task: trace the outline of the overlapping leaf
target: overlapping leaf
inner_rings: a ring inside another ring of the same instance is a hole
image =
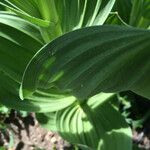
[[[150,73],[150,42],[150,30],[142,30],[134,28],[130,28],[115,26],[102,26],[100,27],[91,27],[75,31],[65,35],[55,40],[46,46],[37,53],[29,64],[26,70],[24,75],[21,94],[25,98],[32,96],[36,93],[36,90],[48,90],[52,87],[59,87],[61,90],[73,93],[76,96],[80,99],[84,99],[103,91],[104,92],[117,92],[127,90],[131,90],[135,92],[148,98],[150,98],[150,81],[149,77]],[[29,77],[32,75],[32,78]]]
[[[4,0],[4,2],[0,4],[4,5],[14,11],[20,15],[25,15],[22,17],[26,18],[30,16],[33,19],[28,19],[31,21],[35,19],[32,17],[37,17],[35,18],[40,19],[47,21],[50,21],[54,23],[58,23],[58,19],[59,19],[62,26],[64,32],[69,31],[70,31],[74,28],[79,25],[79,27],[93,25],[99,25],[103,24],[112,8],[115,2],[115,0],[88,0],[90,1],[84,0],[75,1],[63,0],[55,0],[57,1],[49,0],[41,0],[37,1],[33,0],[27,2],[20,0]],[[40,23],[36,22],[40,27]]]
[[[75,101],[75,98],[73,96],[67,97],[60,95],[48,94],[52,96],[46,97],[46,96],[42,99],[41,99],[38,97],[34,99],[27,99],[22,101],[19,97],[19,88],[20,84],[14,81],[12,78],[2,71],[0,73],[0,102],[9,108],[13,108],[14,109],[27,111],[32,112],[30,111],[39,112],[53,112],[64,108],[70,105]]]
[[[144,0],[143,4],[143,8],[144,8],[142,11],[143,16],[148,19],[150,20],[150,0]]]
[[[122,20],[128,24],[130,19],[130,15],[132,7],[132,0],[117,0],[114,6],[113,11],[114,11],[118,12],[119,16],[123,19]]]
[[[23,18],[39,26],[44,40],[48,42],[65,33],[82,27],[96,25],[101,25],[104,23],[112,8],[114,6],[115,0],[77,0],[73,1],[67,0],[41,0],[37,1],[35,0],[31,0],[28,2],[20,0],[3,0],[5,1],[0,3],[1,5],[5,6]]]
[[[115,0],[80,0],[76,1],[64,0],[57,0],[56,3],[58,14],[60,18],[60,22],[64,33],[76,29],[87,26],[100,25],[102,25],[105,21],[109,14],[115,2]]]
[[[57,13],[55,10],[55,4],[53,0],[38,0],[40,1],[32,0],[28,1],[28,2],[20,0],[5,0],[2,2],[0,2],[1,5],[6,7],[17,14],[19,16],[26,20],[39,26],[41,31],[41,33],[45,42],[48,42],[55,38],[59,35],[61,35],[61,30],[58,21]]]
[[[133,4],[131,13],[130,17],[130,21],[129,23],[130,25],[139,27],[144,28],[148,28],[150,25],[149,11],[150,9],[150,0],[144,0],[140,1],[136,0],[133,0]]]
[[[15,0],[5,0],[2,2],[0,2],[1,5],[6,7],[13,11],[20,16],[25,19],[31,22],[41,26],[47,27],[49,24],[49,22],[45,20],[45,21],[41,19],[41,15],[37,7],[36,3],[37,2],[33,0],[26,2],[27,1]]]
[[[99,145],[97,149],[98,150],[118,150],[116,149],[120,150],[118,149],[127,150],[132,150],[131,137],[132,136],[131,132],[129,128],[124,129],[122,128],[121,128],[117,130],[112,130],[112,131],[105,134],[102,139],[99,143]]]
[[[25,68],[27,64],[32,57],[36,52],[43,44],[39,30],[33,25],[32,24],[21,19],[12,14],[8,13],[1,12],[0,15],[0,54],[1,52],[0,59],[0,65],[1,69],[12,77],[15,81],[20,82],[21,82],[22,75]]]
[[[128,126],[125,122],[122,116],[109,104],[109,100],[113,100],[111,99],[114,98],[115,94],[109,94],[101,93],[87,100],[87,103],[79,104],[75,104],[69,107],[62,110],[58,111],[56,119],[57,129],[63,138],[69,141],[69,142],[81,145],[85,145],[89,147],[89,149],[97,149],[99,142],[101,143],[100,146],[101,150],[105,147],[106,148],[107,146],[107,150],[121,150],[119,149],[126,150],[131,150],[131,137],[130,139],[131,133],[130,129]],[[104,140],[105,143],[101,142]],[[109,141],[109,145],[107,145],[108,143]]]
[[[1,92],[0,97],[0,103],[1,103],[8,107],[9,108],[13,108],[19,110],[32,111],[30,110],[34,111],[38,111],[39,109],[39,108],[36,104],[35,102],[35,104],[31,103],[28,101],[21,101],[18,95],[18,91],[20,84],[16,82],[10,77],[6,74],[4,72],[0,71],[0,94]]]
[[[27,101],[20,101],[19,94],[19,89],[21,80],[23,73],[24,70],[28,62],[32,57],[34,54],[43,44],[42,37],[41,39],[40,33],[37,27],[30,23],[19,18],[13,14],[8,12],[0,12],[0,65],[0,70],[1,68],[0,75],[0,102],[4,104],[5,106],[17,109],[30,111],[33,110],[39,110],[39,108],[35,105],[34,105]]]
[[[124,120],[108,101],[115,94],[105,94],[99,92],[118,92],[126,90],[131,90],[150,99],[150,81],[149,77],[150,73],[150,43],[150,31],[112,26],[95,27],[82,29],[65,35],[55,40],[40,50],[33,58],[28,65],[25,71],[20,91],[20,96],[25,101],[20,101],[18,96],[20,83],[24,69],[27,63],[33,55],[43,44],[42,37],[46,43],[65,33],[83,27],[96,25],[100,25],[104,23],[125,25],[124,20],[129,23],[129,13],[123,8],[127,8],[131,9],[131,5],[127,5],[126,1],[118,1],[117,5],[122,8],[118,10],[123,20],[119,16],[111,15],[107,18],[114,4],[115,0],[79,0],[75,1],[65,0],[32,0],[28,1],[16,0],[4,0],[1,4],[13,11],[21,17],[39,26],[39,28],[30,23],[19,18],[14,15],[7,13],[0,12],[0,42],[2,43],[0,47],[0,65],[1,69],[0,76],[0,101],[5,105],[12,108],[28,111],[43,112],[52,112],[58,110],[56,122],[55,121],[55,112],[51,118],[52,113],[46,114],[38,114],[39,119],[44,116],[43,125],[51,124],[53,128],[57,122],[57,128],[63,137],[73,143],[90,146],[89,148],[101,150],[105,149],[110,150],[121,150],[131,149],[131,132]],[[148,13],[149,9],[149,0],[139,2],[134,0],[130,23],[132,25],[146,28],[150,25]],[[99,94],[89,99],[92,95]],[[141,11],[142,7],[146,8]]]
[[[27,64],[30,60],[36,51],[37,51],[42,47],[43,43],[40,33],[37,27],[30,23],[24,20],[19,18],[12,14],[8,13],[1,12],[0,15],[0,43],[1,41],[0,50],[0,65],[2,72],[1,70],[0,76],[2,81],[1,82],[1,95],[0,100],[1,98],[2,103],[9,107],[25,110],[29,111],[42,112],[49,112],[59,110],[69,105],[73,102],[74,102],[76,98],[67,94],[63,94],[56,89],[51,89],[51,91],[48,91],[48,95],[45,95],[45,90],[39,93],[45,96],[41,98],[38,96],[38,91],[37,94],[34,98],[30,97],[30,99],[23,101],[19,101],[19,88],[24,70]],[[4,83],[8,81],[8,85]],[[14,104],[17,103],[17,105]],[[2,78],[5,77],[4,79]]]
[[[113,12],[111,13],[110,13],[104,24],[107,25],[117,25],[126,26],[130,26],[127,24],[122,20],[117,12]]]

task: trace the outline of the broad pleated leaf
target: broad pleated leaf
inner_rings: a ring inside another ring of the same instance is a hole
[[[132,150],[132,146],[131,135],[132,137],[131,130],[128,128],[125,129],[121,128],[117,130],[111,130],[113,131],[106,133],[103,137],[101,141],[100,139],[99,145],[97,149],[98,150],[121,150],[119,149],[124,150]],[[122,142],[123,141],[125,142]]]
[[[65,139],[72,143],[76,143],[80,145],[85,145],[92,149],[96,150],[98,146],[100,141],[104,140],[105,142],[109,141],[111,146],[107,149],[104,150],[121,150],[119,149],[126,150],[131,150],[131,133],[130,129],[119,112],[114,109],[109,102],[109,101],[113,99],[115,95],[113,94],[109,94],[101,93],[89,99],[86,103],[80,104],[76,103],[65,109],[58,111],[56,118],[57,129],[61,136]],[[103,147],[104,145],[106,147],[108,143],[103,143]],[[105,135],[110,134],[110,137]]]
[[[5,87],[5,91],[2,87],[1,90],[1,100],[7,103],[6,105],[8,105],[12,107],[15,107],[15,103],[18,103],[18,108],[29,111],[44,112],[51,112],[59,110],[66,107],[67,106],[74,102],[76,98],[67,94],[60,92],[55,88],[49,90],[47,96],[45,91],[37,91],[37,95],[33,97],[31,97],[27,100],[23,101],[17,101],[21,99],[19,99],[19,88],[21,81],[23,73],[27,64],[35,53],[42,47],[43,43],[40,33],[37,27],[30,23],[11,14],[1,12],[0,15],[0,43],[1,41],[0,50],[0,68],[4,74],[6,74],[5,79],[3,85],[5,85],[5,80],[9,80],[9,84]],[[40,94],[45,96],[39,97]],[[8,76],[11,79],[7,79]],[[10,99],[12,101],[9,103]],[[13,87],[11,85],[12,83]],[[12,100],[11,98],[12,95]],[[28,106],[31,105],[33,106]]]
[[[109,14],[115,2],[115,0],[80,0],[76,1],[64,0],[56,0],[56,5],[62,28],[62,29],[64,33],[76,29],[87,26],[100,25],[102,25],[105,21]]]
[[[80,24],[80,28],[84,23],[84,26],[103,24],[112,8],[115,2],[115,0],[80,0],[76,1],[64,0],[55,0],[57,1],[49,0],[41,0],[35,1],[37,0],[31,0],[27,2],[26,1],[18,0],[4,0],[4,2],[0,4],[4,5],[14,11],[18,14],[27,19],[30,21],[34,20],[33,16],[37,19],[40,19],[53,22],[54,23],[58,23],[58,19],[60,19],[60,23],[62,24],[62,28],[63,28],[65,32],[71,30]],[[29,19],[28,18],[29,16],[33,18]],[[38,25],[40,26],[40,22]]]
[[[130,21],[129,23],[130,25],[139,27],[144,28],[148,28],[150,25],[150,19],[148,15],[149,15],[150,0],[143,0],[137,1],[139,0],[133,0],[133,4],[131,13],[130,17]]]
[[[115,1],[116,0],[77,0],[73,1],[67,0],[41,0],[35,1],[37,0],[31,0],[28,2],[20,0],[3,0],[5,1],[0,3],[0,4],[8,8],[13,11],[21,17],[39,26],[40,28],[41,33],[45,42],[47,43],[64,33],[83,27],[88,26],[98,25],[102,25],[105,21],[114,5]]]
[[[5,72],[11,76],[15,81],[20,82],[23,74],[23,72],[27,64],[34,54],[42,47],[43,43],[40,33],[37,27],[28,22],[21,19],[12,14],[8,13],[0,12],[0,54],[0,68]]]
[[[6,11],[0,11],[0,23],[4,24],[8,26],[10,26],[24,33],[25,34],[26,34],[36,40],[40,42],[38,43],[44,44],[44,42],[41,36],[40,35],[39,28],[33,24],[24,20],[20,18],[14,14]],[[25,40],[24,42],[26,42]],[[15,39],[15,36],[14,37]]]
[[[138,26],[138,23],[141,17],[142,11],[143,1],[132,0],[134,1],[132,2],[133,4],[130,17],[130,23],[129,21],[130,25],[134,26]]]
[[[56,27],[57,22],[54,22],[50,20],[47,20],[47,18],[45,18],[39,8],[42,8],[42,4],[48,4],[47,5],[47,7],[49,6],[48,0],[40,1],[30,0],[29,2],[24,1],[20,0],[4,0],[4,2],[0,2],[0,5],[4,6],[9,9],[15,13],[19,16],[26,20],[39,26],[40,28],[41,33],[45,42],[49,42],[50,41],[54,38],[58,36],[60,34],[59,27]],[[41,6],[40,7],[38,6],[39,2],[40,2]],[[45,8],[45,10],[49,10],[47,9]],[[54,16],[54,13],[50,13],[53,14]],[[54,0],[49,0],[52,1]],[[50,6],[53,7],[55,6]],[[52,8],[48,8],[50,9]]]
[[[33,0],[28,1],[28,2],[20,0],[5,0],[2,2],[0,2],[1,5],[6,7],[10,9],[12,11],[13,11],[20,16],[25,19],[31,22],[44,27],[48,27],[50,23],[49,21],[45,20],[44,21],[41,17],[41,15],[38,9],[35,1]]]
[[[0,71],[0,103],[1,103],[9,108],[12,108],[18,110],[32,111],[36,111],[39,110],[39,107],[35,105],[32,105],[34,104],[27,101],[21,101],[18,95],[19,92],[18,91],[20,84],[16,82],[10,77],[6,74],[4,72]]]
[[[60,26],[58,22],[57,12],[55,10],[55,2],[52,0],[41,0],[35,1],[37,0],[31,0],[27,2],[26,1],[18,0],[5,0],[2,2],[0,2],[1,5],[4,6],[14,12],[19,16],[26,20],[39,26],[42,36],[45,42],[48,42],[60,35],[62,34]]]
[[[92,27],[86,28],[69,33],[57,39],[50,43],[39,51],[33,58],[26,69],[24,76],[22,85],[21,92],[23,98],[27,98],[35,95],[37,90],[49,90],[53,87],[58,87],[62,90],[72,93],[80,99],[84,99],[96,94],[100,92],[116,92],[128,90],[131,90],[150,99],[150,54],[150,30],[142,30],[134,28],[121,27],[117,26],[102,26],[100,27]]]
[[[17,96],[14,94],[10,93],[10,91],[6,89],[3,89],[3,87],[0,87],[0,93],[1,91],[0,99],[0,103],[1,103],[9,108],[16,109],[14,110],[19,110],[31,112],[36,112],[40,113],[41,112],[43,113],[48,112],[52,112],[63,109],[68,106],[73,102],[72,100],[68,101],[64,99],[63,101],[50,101],[51,99],[46,101],[42,100],[41,101],[37,100],[38,101],[34,100],[20,100],[19,96]],[[50,126],[49,128],[53,129],[55,129]],[[50,125],[49,122],[48,125]]]
[[[63,99],[61,95],[57,95],[55,96],[54,94],[47,98],[46,95],[44,98],[39,100],[39,98],[22,100],[19,97],[19,88],[20,84],[16,82],[9,76],[5,73],[1,71],[0,74],[0,103],[1,103],[10,108],[17,109],[15,110],[20,110],[32,112],[53,112],[64,108],[70,105],[75,101],[75,98],[70,96],[71,97],[65,97]],[[62,98],[61,100],[58,98]]]
[[[27,64],[35,53],[35,52],[39,50],[40,47],[42,47],[43,43],[40,33],[37,27],[30,23],[24,20],[19,18],[12,14],[8,13],[1,12],[0,15],[0,54],[0,69],[2,70],[0,73],[0,86],[1,84],[0,93],[0,101],[7,106],[13,108],[22,110],[40,112],[55,111],[64,108],[72,103],[75,99],[73,96],[69,97],[66,97],[61,95],[57,95],[53,89],[52,93],[54,94],[49,95],[48,99],[44,94],[44,98],[39,100],[38,98],[22,101],[20,100],[19,95],[19,90],[20,84],[24,70]],[[62,99],[61,102],[58,98],[58,97]],[[48,100],[51,99],[51,101]]]
[[[143,7],[144,9],[142,11],[144,17],[150,20],[150,0],[144,0],[143,4],[144,2]]]

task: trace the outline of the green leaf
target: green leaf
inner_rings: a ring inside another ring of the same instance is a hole
[[[77,0],[73,1],[67,0],[41,0],[35,1],[37,0],[31,0],[28,2],[20,0],[5,0],[4,2],[0,4],[8,8],[13,11],[21,17],[39,26],[44,40],[47,43],[52,40],[61,35],[64,33],[83,27],[87,26],[100,25],[104,23],[110,12],[113,6],[114,6],[115,0]]]
[[[142,13],[144,17],[150,20],[150,12],[149,14],[150,10],[150,0],[144,0],[143,4],[144,2],[143,7],[145,9],[142,9]]]
[[[43,43],[39,29],[34,25],[24,20],[17,17],[13,14],[4,12],[0,12],[0,29],[1,27],[0,36],[0,43],[1,41],[0,50],[0,69],[2,70],[0,73],[0,79],[1,83],[0,88],[0,99],[1,103],[2,103],[8,107],[27,111],[44,112],[55,111],[63,108],[69,105],[76,99],[72,96],[73,97],[65,97],[59,96],[62,100],[62,101],[58,100],[58,97],[56,94],[52,94],[52,96],[48,98],[44,95],[44,99],[39,100],[38,98],[27,100],[21,101],[19,97],[19,89],[23,73],[26,66],[29,61],[35,53],[38,50],[42,47]],[[49,98],[51,98],[51,101],[49,101]],[[66,100],[65,104],[64,100]]]
[[[18,0],[20,1],[16,0],[11,0],[13,1],[9,0],[11,1],[7,0],[2,1],[4,2],[0,2],[0,5],[4,6],[14,12],[21,17],[29,21],[30,21],[30,22],[43,27],[48,27],[50,24],[50,22],[46,20],[44,20],[40,18],[38,18],[39,16],[39,12],[36,12],[39,10],[31,9],[31,7],[30,3],[31,1],[28,4],[26,1]],[[33,3],[35,2],[32,0],[32,4]],[[32,6],[32,8],[34,7],[35,9],[35,6]],[[29,11],[29,15],[28,13]]]
[[[122,19],[122,20],[128,24],[129,23],[130,15],[132,7],[132,0],[117,0],[114,6],[113,11],[116,11]]]
[[[41,0],[37,1],[35,0],[31,0],[28,2],[20,0],[6,0],[2,3],[0,3],[2,5],[6,7],[16,13],[16,14],[24,19],[29,21],[39,26],[42,34],[43,35],[45,36],[43,37],[46,42],[50,40],[56,36],[59,36],[56,34],[61,34],[60,27],[58,24],[58,18],[57,13],[55,10],[55,4],[53,0]],[[56,28],[56,32],[55,30]]]
[[[37,0],[31,0],[28,2],[20,0],[6,0],[2,3],[0,3],[1,5],[6,7],[17,14],[19,16],[26,20],[39,26],[42,36],[45,42],[48,42],[60,35],[62,34],[61,28],[59,22],[55,6],[55,2],[52,0],[41,0],[35,1]]]
[[[37,102],[33,103],[29,101],[21,101],[18,95],[19,91],[18,91],[20,84],[16,82],[10,77],[6,74],[1,71],[0,74],[0,94],[1,92],[0,97],[0,103],[1,103],[6,106],[6,107],[11,108],[18,110],[33,111],[37,112],[36,111],[40,110],[39,106],[35,104]]]
[[[87,100],[87,102],[81,104],[77,103],[57,112],[56,121],[57,129],[61,136],[65,139],[72,143],[82,145],[80,146],[85,145],[92,149],[96,149],[99,144],[99,142],[104,140],[104,144],[100,143],[104,146],[103,149],[108,150],[121,150],[119,149],[126,150],[131,150],[132,143],[131,136],[131,131],[127,124],[125,122],[123,118],[118,111],[115,110],[109,102],[110,101],[114,98],[116,98],[114,94],[109,94],[101,93]],[[109,142],[110,147],[106,147],[108,143],[105,142]]]
[[[111,13],[110,13],[104,24],[107,25],[107,24],[110,25],[117,25],[126,26],[130,26],[124,22],[121,18],[117,12],[113,12]]]
[[[4,25],[12,27],[24,33],[25,34],[26,34],[31,37],[37,41],[42,44],[44,44],[44,42],[41,36],[40,35],[39,28],[33,24],[24,20],[20,18],[14,14],[10,12],[2,11],[0,11],[0,23],[2,24],[6,24]],[[24,42],[26,42],[25,40]],[[15,39],[15,36],[14,37]]]
[[[0,11],[4,10],[3,11],[6,9],[5,8],[5,7],[0,5]],[[3,0],[0,0],[0,2],[3,2]]]
[[[120,150],[118,149],[125,150],[132,150],[132,147],[131,144],[132,146],[131,142],[132,144],[131,137],[132,137],[131,130],[129,128],[125,129],[121,129],[123,128],[116,130],[112,130],[112,131],[105,134],[102,139],[99,143],[98,148],[97,150],[118,150],[116,149]],[[116,139],[117,136],[117,140],[118,141],[114,142]],[[121,142],[124,141],[126,142]]]
[[[5,106],[1,104],[0,105],[0,113],[3,114],[8,114],[9,113],[9,109]]]
[[[26,12],[26,13],[31,15],[35,17],[39,17],[40,19],[41,15],[38,9],[37,10],[36,1],[32,0],[27,1],[19,0],[4,0],[3,4],[4,3],[7,4],[12,7],[21,11]]]
[[[68,106],[69,105],[71,105],[71,102],[65,102],[65,100],[61,101],[62,102],[58,101],[53,102],[51,101],[44,101],[40,100],[42,101],[36,100],[38,101],[34,100],[20,100],[19,96],[17,96],[11,93],[5,89],[5,90],[1,88],[0,87],[0,92],[2,93],[0,97],[0,103],[1,103],[7,107],[12,109],[25,111],[30,112],[35,112],[39,113],[52,112],[63,109],[64,108]],[[49,128],[51,128],[50,126]],[[53,129],[54,131],[54,128]]]
[[[58,10],[58,15],[60,19],[61,26],[63,31],[63,33],[65,33],[72,30],[87,26],[100,25],[102,25],[105,21],[109,14],[115,2],[115,0],[80,0],[76,1],[64,0],[57,0],[56,2],[57,12]]]
[[[133,0],[133,4],[130,18],[130,25],[135,26],[137,26],[138,23],[140,18],[141,18],[142,9],[143,1]]]
[[[1,150],[5,150],[5,147],[1,146],[0,149]]]
[[[48,20],[50,23],[50,24],[47,28],[45,27],[40,27],[41,32],[44,39],[46,43],[47,43],[52,40],[61,35],[62,34],[62,30],[60,24],[59,18],[56,8],[57,3],[53,0],[39,0],[37,1],[36,2],[37,6],[42,16],[43,21],[44,20]]]
[[[48,91],[53,87],[59,87],[62,91],[71,93],[80,99],[85,99],[94,95],[101,92],[117,92],[122,91],[131,90],[150,99],[150,81],[149,77],[150,71],[150,41],[150,30],[143,30],[134,28],[114,26],[99,26],[97,27],[91,27],[78,30],[67,34],[57,39],[50,43],[39,51],[33,58],[28,65],[24,74],[21,90],[22,97],[27,98],[34,95],[35,91],[44,89]]]
[[[52,22],[57,23],[58,21],[58,17],[59,17],[57,13],[56,7],[57,3],[53,0],[39,0],[37,1],[35,0],[36,5],[37,3],[37,7],[39,10],[41,15],[44,20],[48,20]]]
[[[40,47],[42,47],[43,43],[40,33],[37,27],[30,23],[24,20],[19,18],[13,14],[4,12],[0,12],[0,30],[1,28],[0,35],[0,54],[1,52],[0,59],[0,65],[1,69],[12,77],[15,81],[20,82],[22,77],[23,72],[27,64],[31,58]]]
[[[9,76],[5,73],[1,71],[0,74],[0,103],[1,103],[9,108],[13,108],[13,109],[26,111],[31,112],[53,112],[64,108],[72,104],[75,100],[76,99],[72,96],[68,96],[56,95],[53,90],[52,94],[49,94],[49,96],[45,96],[45,94],[43,98],[37,97],[33,97],[36,99],[29,99],[21,100],[19,97],[19,88],[20,84],[16,82]]]
[[[142,1],[137,0],[133,0],[133,4],[130,18],[130,25],[139,27],[144,28],[148,28],[148,27],[150,24],[149,12],[150,4],[150,0],[140,0]]]

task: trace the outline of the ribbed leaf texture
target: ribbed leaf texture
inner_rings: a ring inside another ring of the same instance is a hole
[[[129,24],[133,26],[136,26],[142,28],[148,28],[150,25],[150,18],[149,14],[150,10],[150,0],[143,0],[139,1],[137,0],[133,0],[132,5],[133,5],[132,7],[132,11],[131,11]]]
[[[22,98],[27,98],[31,97],[35,95],[37,90],[44,90],[49,92],[52,87],[58,88],[66,92],[70,93],[74,95],[80,99],[85,99],[90,97],[98,93],[103,92],[118,92],[127,90],[131,90],[145,97],[150,98],[150,31],[134,28],[115,26],[98,26],[86,28],[69,33],[53,41],[43,48],[36,54],[28,65],[25,72],[21,89],[21,94]],[[39,98],[43,97],[41,94]]]
[[[132,145],[131,138],[131,131],[129,127],[126,123],[121,115],[121,114],[108,102],[114,98],[115,98],[115,94],[109,94],[101,93],[87,100],[87,102],[82,104],[76,103],[65,109],[58,111],[56,119],[57,129],[62,137],[72,143],[78,144],[82,147],[87,145],[89,149],[94,150],[122,150],[131,150]]]
[[[11,13],[7,12],[0,12],[0,102],[4,104],[5,106],[19,110],[33,111],[38,112],[43,110],[45,111],[48,106],[48,110],[49,109],[49,105],[43,103],[45,102],[27,100],[23,101],[20,100],[19,95],[19,89],[24,69],[29,61],[38,50],[42,47],[43,43],[40,33],[37,27],[30,23],[22,19]]]
[[[146,8],[142,10],[143,16],[148,19],[150,20],[150,12],[149,14],[150,10],[150,0],[144,0],[143,4],[143,8]]]
[[[23,74],[23,72],[26,66],[29,61],[38,50],[42,47],[43,43],[40,33],[37,27],[30,23],[10,13],[4,12],[0,12],[0,54],[0,68],[5,72],[11,76],[15,81],[20,82]]]
[[[5,0],[2,2],[0,2],[0,5],[5,6],[9,9],[11,10],[21,17],[39,26],[44,40],[47,43],[59,36],[65,33],[82,27],[89,26],[97,25],[101,25],[104,23],[108,16],[115,3],[115,0],[72,0],[74,1],[66,0],[35,0],[31,0],[27,2],[26,1],[18,0]]]

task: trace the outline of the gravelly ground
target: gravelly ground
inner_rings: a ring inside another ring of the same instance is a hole
[[[146,123],[142,129],[134,130],[133,131],[133,143],[137,144],[141,149],[150,150],[150,122],[146,122]]]
[[[0,135],[0,141],[2,141],[1,144],[3,144],[7,147],[9,140],[9,134],[12,133],[13,133],[13,137],[14,141],[13,148],[9,149],[10,150],[35,150],[38,148],[44,149],[47,150],[67,150],[71,149],[72,150],[71,145],[65,141],[56,133],[49,131],[48,131],[40,126],[35,118],[34,113],[31,113],[29,116],[25,117],[18,116],[18,114],[14,111],[13,111],[8,119],[7,117],[5,121],[5,122],[8,126],[9,130],[8,129],[6,134],[2,133]]]
[[[74,149],[69,143],[65,141],[56,133],[47,130],[42,128],[37,121],[35,116],[34,113],[29,114],[27,117],[23,117],[19,115],[18,115],[16,111],[12,111],[8,118],[6,118],[5,123],[7,124],[8,128],[5,132],[0,131],[0,145],[5,145],[3,146],[8,147],[8,144],[10,140],[10,134],[13,134],[13,146],[7,150],[40,150],[36,148],[39,148],[47,150],[74,150]],[[133,143],[134,143],[139,146],[142,150],[150,150],[150,122],[148,122],[144,125],[143,129],[137,130],[133,130]]]

